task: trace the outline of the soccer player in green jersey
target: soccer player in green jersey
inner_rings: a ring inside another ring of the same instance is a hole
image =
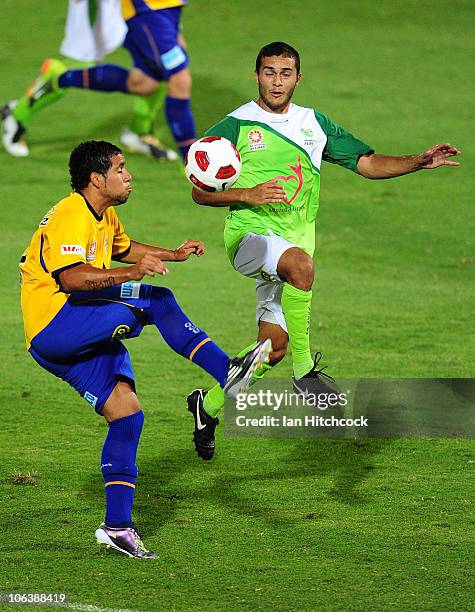
[[[222,136],[234,143],[242,157],[242,173],[231,190],[211,193],[194,188],[192,195],[195,202],[203,206],[230,207],[230,213],[226,218],[224,240],[230,262],[238,272],[255,280],[257,297],[256,319],[259,339],[271,338],[273,349],[269,365],[261,369],[260,376],[270,367],[282,360],[289,344],[292,353],[294,389],[300,393],[317,393],[328,389],[322,380],[322,369],[318,370],[319,353],[312,359],[309,338],[309,326],[314,272],[315,220],[319,204],[321,160],[340,165],[368,179],[385,179],[445,165],[457,166],[458,162],[447,159],[460,153],[456,148],[447,143],[436,145],[420,154],[403,156],[377,155],[372,148],[336,124],[327,116],[312,108],[305,108],[292,103],[292,96],[301,78],[299,53],[284,42],[274,42],[262,48],[257,56],[255,74],[259,94],[257,100],[244,104],[208,130],[206,136]],[[216,387],[207,392],[198,389],[188,397],[188,407],[195,417],[195,445],[199,456],[209,443],[214,446],[214,429],[218,422],[216,416],[224,402],[222,391]],[[198,427],[204,422],[209,424],[208,428]]]

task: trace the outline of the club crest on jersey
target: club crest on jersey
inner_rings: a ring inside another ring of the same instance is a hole
[[[88,245],[86,259],[88,261],[92,261],[95,259],[97,248],[97,243],[95,240],[90,244]]]
[[[248,140],[250,141],[249,150],[252,151],[266,149],[267,145],[263,141],[263,135],[261,131],[256,128],[252,128],[248,133]]]

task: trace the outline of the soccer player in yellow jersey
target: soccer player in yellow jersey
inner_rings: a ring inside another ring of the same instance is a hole
[[[155,558],[155,554],[144,547],[131,516],[137,475],[136,454],[144,418],[135,390],[134,375],[129,355],[121,340],[138,336],[145,325],[154,324],[173,350],[196,363],[213,376],[227,394],[234,397],[248,385],[254,371],[267,360],[271,349],[270,341],[258,344],[243,357],[230,359],[212,340],[183,313],[170,289],[138,283],[145,276],[165,275],[169,271],[164,261],[179,262],[204,254],[204,243],[190,239],[175,249],[156,247],[130,240],[115,212],[115,207],[126,202],[131,192],[131,174],[127,171],[121,150],[111,143],[89,141],[81,144],[71,153],[69,164],[73,193],[54,206],[42,220],[20,262],[22,283],[21,298],[27,347],[31,355],[43,368],[72,385],[98,413],[106,418],[109,428],[102,452],[101,465],[106,491],[106,520],[96,532],[96,540],[133,558]],[[214,429],[219,421],[203,413],[194,415],[199,424],[195,445],[204,459],[210,459],[214,451]],[[130,264],[111,269],[111,259]]]

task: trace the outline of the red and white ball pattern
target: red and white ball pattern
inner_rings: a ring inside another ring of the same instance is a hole
[[[224,137],[216,136],[210,136],[199,139],[191,145],[185,159],[185,173],[190,182],[196,187],[204,191],[213,192],[223,191],[230,188],[238,179],[241,171],[241,159],[238,151],[234,144]]]

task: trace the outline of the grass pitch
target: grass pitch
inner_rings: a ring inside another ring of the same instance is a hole
[[[150,328],[129,344],[146,419],[138,457],[140,471],[135,517],[150,547],[160,552],[160,561],[142,564],[98,549],[92,535],[103,516],[103,492],[98,458],[107,427],[71,389],[36,366],[24,349],[20,312],[17,261],[44,212],[68,191],[67,162],[70,149],[82,139],[103,138],[116,141],[132,104],[124,95],[72,91],[60,102],[37,115],[27,136],[32,156],[21,161],[0,152],[2,171],[0,194],[3,205],[1,367],[0,497],[3,537],[0,591],[66,591],[73,605],[140,610],[290,610],[470,610],[472,605],[469,555],[473,530],[473,442],[465,439],[329,440],[235,440],[218,433],[216,457],[210,465],[199,461],[191,449],[191,422],[183,400],[190,389],[210,383],[206,375],[172,353]],[[313,304],[312,338],[336,377],[471,377],[475,360],[473,337],[474,233],[472,152],[468,128],[474,78],[467,60],[472,39],[473,4],[463,0],[446,3],[414,2],[327,2],[219,3],[195,0],[185,11],[184,23],[194,74],[193,106],[200,132],[256,93],[251,71],[257,50],[272,39],[285,39],[301,51],[303,79],[294,101],[320,109],[382,153],[407,154],[447,140],[461,148],[463,165],[381,182],[366,181],[342,169],[324,165],[317,242],[318,283]],[[193,320],[232,354],[254,337],[254,284],[233,272],[226,259],[221,237],[224,211],[201,209],[192,203],[189,188],[178,165],[162,165],[130,154],[127,163],[134,176],[134,197],[120,212],[129,234],[141,241],[175,246],[188,236],[204,239],[209,253],[199,260],[173,266],[166,281]],[[22,93],[45,57],[58,53],[66,9],[60,0],[3,0],[1,101]],[[275,371],[279,377],[291,376],[289,360]],[[129,65],[128,55],[121,51],[112,60]]]

